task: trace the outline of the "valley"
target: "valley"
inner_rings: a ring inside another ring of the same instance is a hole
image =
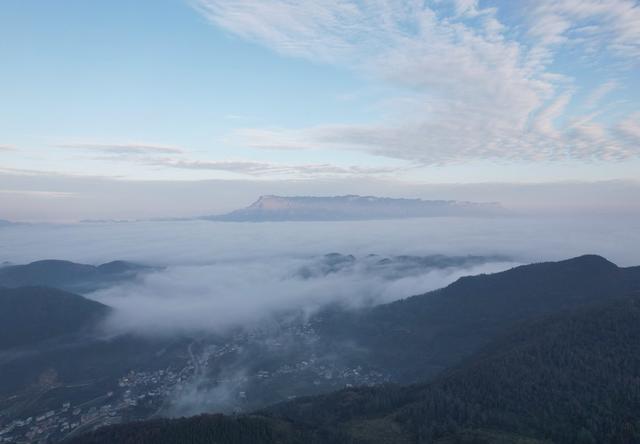
[[[85,327],[42,340],[36,338],[32,345],[6,348],[0,352],[0,369],[3,375],[0,409],[0,438],[7,442],[34,442],[53,443],[79,436],[102,426],[156,418],[189,416],[209,412],[243,415],[283,402],[293,405],[301,398],[343,390],[383,387],[388,384],[412,384],[435,380],[521,323],[563,313],[640,292],[640,267],[620,268],[599,256],[585,256],[564,261],[523,266],[499,273],[462,278],[443,289],[385,304],[355,307],[330,304],[310,315],[303,312],[286,311],[250,327],[237,327],[223,333],[153,337],[133,335],[104,336],[98,321],[91,330]],[[319,268],[300,270],[299,280],[336,273],[356,260],[347,256],[327,255]],[[42,292],[50,291],[50,298],[58,297],[57,291],[35,286],[38,304]],[[34,290],[4,289],[0,293],[25,292],[24,302]],[[396,263],[407,269],[406,259]],[[109,310],[98,315],[109,319]],[[79,295],[73,302],[85,304]]]

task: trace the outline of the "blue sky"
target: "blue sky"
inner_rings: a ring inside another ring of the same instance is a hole
[[[56,169],[71,162],[68,169],[106,173],[98,161],[93,165],[76,153],[59,149],[59,145],[126,145],[173,146],[202,159],[227,160],[266,158],[269,162],[304,161],[306,154],[276,151],[266,155],[228,140],[234,129],[248,127],[304,127],[328,120],[350,123],[366,122],[380,113],[369,105],[371,100],[385,94],[386,85],[362,79],[346,68],[317,64],[278,55],[254,43],[247,42],[213,26],[188,3],[180,0],[88,2],[83,1],[41,2],[28,0],[3,2],[0,28],[4,65],[10,68],[0,73],[4,106],[0,112],[4,139],[2,145],[16,148],[14,155],[17,166],[33,169],[39,165]],[[143,168],[119,165],[122,172],[133,177],[147,177],[151,173]],[[169,171],[162,175],[186,179],[212,176],[189,172]],[[27,152],[46,159],[18,158]],[[342,158],[358,160],[353,154],[343,153]]]
[[[415,184],[637,180],[640,163],[640,5],[635,0],[547,0],[515,2],[460,0],[401,1],[367,0],[111,0],[106,2],[18,0],[4,0],[0,6],[0,192],[19,193],[8,187],[7,175],[83,176],[117,180],[194,181],[212,179],[259,181],[392,181]]]

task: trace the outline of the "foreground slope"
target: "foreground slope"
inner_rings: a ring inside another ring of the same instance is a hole
[[[525,325],[499,340],[467,362],[451,370],[431,384],[409,386],[350,389],[330,395],[303,399],[274,407],[257,416],[241,417],[203,416],[191,419],[167,420],[104,428],[74,442],[98,443],[115,442],[194,443],[215,442],[226,443],[247,442],[244,437],[253,436],[256,442],[296,443],[302,438],[318,442],[396,443],[401,442],[478,442],[634,443],[640,440],[640,336],[640,299],[636,297],[612,302],[583,312],[554,317]]]
[[[301,399],[278,405],[252,416],[231,417],[211,416],[107,427],[74,441],[98,444],[107,442],[138,443],[240,443],[257,431],[262,434],[252,442],[295,443],[299,442],[366,443],[543,443],[640,443],[640,299],[640,293],[631,296],[616,298],[603,297],[597,302],[581,304],[574,310],[518,323],[517,327],[499,336],[479,352],[427,384],[347,389],[333,394]],[[574,294],[558,292],[555,297],[570,306]],[[550,265],[540,265],[538,269],[546,270]],[[223,430],[236,430],[225,435]],[[569,269],[576,263],[568,262]]]
[[[300,400],[274,407],[270,413],[313,429],[345,430],[367,442],[386,442],[375,432],[379,430],[396,431],[389,442],[431,442],[471,430],[496,430],[561,443],[640,443],[640,297],[636,296],[609,302],[590,309],[527,323],[500,338],[468,361],[448,371],[432,383],[405,387],[367,388],[344,391],[320,397]]]

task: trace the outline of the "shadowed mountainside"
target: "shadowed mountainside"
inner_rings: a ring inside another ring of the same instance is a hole
[[[337,348],[346,342],[357,344],[368,364],[380,367],[393,374],[393,381],[408,383],[426,379],[472,354],[498,335],[519,322],[544,316],[640,291],[640,267],[621,268],[599,256],[587,255],[563,261],[532,264],[493,274],[463,277],[445,288],[391,303],[357,311],[328,310],[318,315],[313,321],[314,327],[328,344],[326,349]]]
[[[24,287],[11,289],[0,287],[0,350],[22,346],[30,346],[45,340],[52,340],[62,336],[85,331],[93,327],[109,313],[109,307],[75,294],[53,288],[41,287]]]

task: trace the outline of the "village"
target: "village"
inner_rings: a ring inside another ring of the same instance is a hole
[[[285,347],[280,339],[261,337],[255,333],[234,336],[229,342],[221,344],[190,344],[187,349],[189,360],[174,367],[152,371],[130,371],[118,379],[109,390],[89,400],[74,405],[70,400],[61,399],[58,408],[47,410],[34,415],[8,419],[0,415],[0,443],[24,444],[29,443],[47,444],[57,442],[103,426],[129,421],[164,416],[172,416],[172,403],[195,390],[200,390],[203,383],[211,387],[222,385],[232,387],[230,396],[221,403],[209,405],[207,411],[220,411],[233,414],[245,412],[272,402],[296,398],[295,392],[282,399],[272,399],[274,388],[284,384],[291,385],[295,380],[310,382],[318,391],[362,385],[372,385],[388,382],[390,378],[377,371],[356,366],[352,368],[319,358],[311,351],[305,356],[298,355],[294,361],[281,360],[277,366],[269,369],[254,369],[249,372],[223,375],[220,371],[220,363],[243,352],[248,343],[260,342],[263,347],[276,354],[282,353]],[[296,335],[312,337],[314,332],[307,324],[288,327],[288,332]]]
[[[38,415],[13,420],[7,424],[2,424],[0,431],[0,443],[42,443],[57,442],[63,439],[101,426],[118,423],[130,419],[140,419],[140,414],[156,410],[175,386],[186,380],[193,367],[187,366],[182,371],[160,370],[156,372],[131,372],[119,379],[116,387],[104,394],[81,404],[75,405],[68,401],[62,403],[60,408],[46,411]]]

